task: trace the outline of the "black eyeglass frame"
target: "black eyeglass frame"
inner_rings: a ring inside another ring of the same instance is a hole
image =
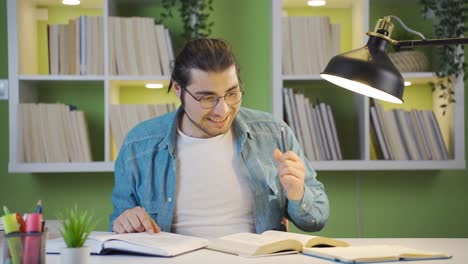
[[[204,109],[210,109],[215,108],[218,104],[220,100],[220,98],[223,98],[226,103],[231,106],[237,104],[242,101],[245,91],[241,88],[239,86],[239,88],[241,95],[239,101],[238,101],[234,103],[228,103],[226,100],[226,96],[233,92],[228,92],[228,93],[222,96],[210,95],[204,95],[199,98],[196,97],[191,93],[184,87],[181,87],[181,89],[182,89],[188,93],[192,98],[199,102],[201,107]],[[212,96],[216,97],[216,100],[214,105],[210,107],[205,107],[203,106],[201,101],[207,96]]]

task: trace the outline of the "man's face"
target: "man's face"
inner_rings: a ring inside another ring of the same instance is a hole
[[[199,99],[203,96],[209,95],[222,96],[234,91],[240,91],[235,65],[221,72],[207,72],[196,69],[191,69],[191,84],[187,86],[184,95],[184,105],[185,113],[182,117],[179,127],[183,133],[189,136],[199,138],[207,138],[216,136],[225,133],[230,129],[234,119],[240,109],[241,101],[236,104],[230,105],[225,102],[224,98],[220,98],[216,106],[207,110],[201,106],[199,101],[195,100],[188,92],[190,92],[194,97]],[[180,99],[181,93],[181,88],[176,84],[175,90]]]

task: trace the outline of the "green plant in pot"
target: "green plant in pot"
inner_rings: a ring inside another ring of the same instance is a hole
[[[61,252],[61,263],[74,264],[87,264],[90,252],[90,248],[85,245],[86,240],[91,232],[93,231],[97,223],[94,217],[94,215],[86,210],[80,211],[76,205],[74,207],[65,209],[58,217],[61,221],[62,226],[60,233],[64,240],[66,247]]]

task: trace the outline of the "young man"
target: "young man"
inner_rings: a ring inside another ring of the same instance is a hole
[[[284,230],[283,217],[290,219],[296,226],[305,231],[318,231],[325,225],[329,212],[329,203],[322,184],[316,180],[316,174],[305,157],[290,129],[283,121],[273,119],[270,114],[240,107],[244,92],[240,78],[239,68],[229,45],[224,40],[203,38],[189,41],[176,58],[169,88],[173,87],[182,104],[177,111],[141,123],[128,133],[115,163],[115,185],[112,196],[114,210],[110,218],[110,229],[117,233],[138,232],[155,232],[164,231],[202,237],[216,237],[239,232],[261,232],[272,229]],[[285,146],[282,146],[281,130],[285,131]]]

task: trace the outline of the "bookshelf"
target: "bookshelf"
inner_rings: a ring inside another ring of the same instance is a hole
[[[60,1],[25,1],[7,0],[8,24],[8,48],[10,96],[9,103],[9,172],[22,173],[77,172],[112,172],[118,151],[115,147],[110,121],[111,109],[112,104],[140,104],[177,103],[175,95],[165,93],[169,79],[169,74],[115,74],[110,67],[110,53],[113,43],[110,39],[109,17],[131,17],[141,14],[137,13],[132,14],[126,9],[130,2],[115,0],[82,1],[81,5],[69,7],[61,5]],[[85,162],[25,162],[21,156],[22,146],[19,105],[24,103],[44,103],[49,104],[62,103],[75,106],[86,114],[92,160]],[[64,24],[81,16],[102,17],[102,23],[98,25],[97,34],[102,35],[101,42],[97,42],[97,47],[102,47],[102,54],[95,53],[91,56],[99,56],[97,68],[102,67],[100,74],[49,74],[49,54],[47,34],[47,24]],[[155,6],[147,1],[132,1],[131,5],[137,9],[144,10],[148,5]],[[165,85],[163,89],[146,89],[143,84],[157,82]]]
[[[272,0],[272,111],[275,116],[283,119],[285,110],[283,94],[283,87],[293,88],[306,95],[312,101],[317,97],[326,99],[335,112],[336,124],[344,155],[344,160],[312,160],[313,167],[319,171],[374,170],[439,170],[466,169],[465,155],[464,106],[464,85],[463,78],[458,78],[455,83],[455,101],[453,112],[452,127],[448,133],[452,143],[448,147],[452,156],[447,160],[379,160],[373,154],[374,148],[370,133],[371,129],[370,112],[371,100],[368,98],[327,83],[317,74],[283,74],[283,31],[282,16],[312,16],[330,14],[332,23],[346,23],[341,27],[352,31],[348,36],[344,31],[341,35],[341,53],[364,46],[367,41],[366,33],[376,21],[369,21],[370,4],[378,4],[377,1],[364,0],[348,1],[327,1],[329,6],[309,12],[304,10],[312,8],[302,6],[298,8],[297,1],[283,0]],[[422,86],[422,89],[430,89],[427,83],[435,79],[435,74],[431,72],[405,72],[402,77],[420,85],[406,89],[403,108],[420,108],[418,100],[406,100],[406,93],[417,94],[421,91],[415,90]],[[384,105],[388,110],[395,107],[390,105]],[[425,102],[432,106],[433,102]],[[400,27],[395,30],[404,30]]]

